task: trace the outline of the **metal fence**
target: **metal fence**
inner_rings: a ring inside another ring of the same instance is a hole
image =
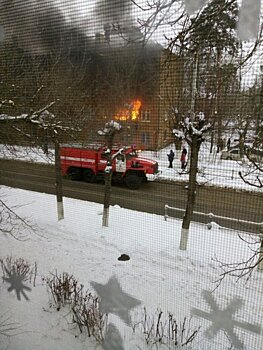
[[[244,220],[217,215],[213,213],[205,213],[197,211],[194,211],[193,216],[193,221],[200,223],[206,224],[211,229],[213,222],[219,225],[220,227],[225,228],[248,232],[263,236],[263,222],[255,222]],[[173,217],[181,219],[182,215],[185,211],[185,209],[172,207],[166,204],[165,207],[165,211],[164,218],[166,222],[169,217]],[[175,212],[179,215],[175,216],[169,215],[169,211]]]

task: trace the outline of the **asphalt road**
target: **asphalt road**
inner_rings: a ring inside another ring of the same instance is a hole
[[[237,191],[230,189],[224,189],[207,186],[198,187],[196,200],[195,211],[206,213],[213,213],[228,218],[232,218],[259,223],[263,221],[263,193],[253,192]],[[111,203],[113,205],[117,204],[126,208],[155,214],[164,215],[165,203],[172,207],[185,209],[186,203],[187,191],[183,183],[148,182],[142,186],[139,190],[134,191],[128,189],[124,186],[112,186]],[[13,187],[52,194],[55,194],[55,174],[53,166],[42,164],[37,164],[8,160],[0,160],[0,184]],[[92,184],[63,179],[63,190],[64,196],[93,202],[102,203],[104,196],[104,185],[100,183]],[[261,228],[257,225],[248,224],[237,222],[233,222],[227,219],[211,219],[222,226],[230,228],[259,233]],[[196,214],[194,218],[195,221],[207,223],[209,219]],[[169,215],[182,218],[183,212],[168,211]]]

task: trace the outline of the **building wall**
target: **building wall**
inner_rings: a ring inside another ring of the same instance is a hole
[[[129,137],[123,139],[123,141],[127,141],[134,144],[143,149],[154,150],[160,149],[174,141],[171,124],[168,117],[170,108],[179,102],[180,96],[180,80],[176,80],[178,65],[178,61],[175,55],[171,55],[169,51],[163,50],[159,60],[158,68],[159,72],[155,82],[155,92],[152,98],[142,99],[142,104],[138,120],[134,123],[131,122]]]
[[[175,56],[171,56],[167,50],[163,50],[162,54],[158,58],[159,62],[156,66],[159,74],[154,74],[152,83],[154,91],[150,96],[137,96],[142,103],[137,121],[119,121],[123,126],[123,132],[117,136],[116,141],[127,145],[134,144],[141,148],[153,150],[159,149],[174,141],[167,120],[167,114],[172,103],[176,100],[178,91],[176,79],[177,62]],[[114,111],[119,105],[113,106],[112,101],[107,97],[107,93],[99,93],[96,105],[97,107],[92,118],[80,125],[83,129],[77,136],[79,142],[103,142],[102,137],[98,136],[97,131],[102,128],[105,123],[114,118]],[[29,123],[17,121],[11,125],[7,122],[1,122],[1,126],[3,133],[2,142],[16,144],[29,144],[31,139],[22,134],[30,134],[33,138],[39,138],[41,142],[45,137],[41,131]],[[69,135],[61,135],[61,142],[69,142]],[[132,96],[127,96],[127,103],[130,103],[129,98]],[[22,133],[15,130],[16,126]]]
[[[171,109],[176,107],[179,111],[180,99],[180,92],[182,88],[180,85],[180,79],[176,79],[179,75],[178,69],[179,67],[178,62],[178,58],[168,50],[164,50],[161,57],[160,64],[160,73],[159,92],[158,101],[159,107],[158,114],[159,122],[158,135],[157,148],[160,148],[174,141],[174,138],[172,134],[173,124],[171,121],[170,113]],[[173,118],[175,117],[173,114]]]

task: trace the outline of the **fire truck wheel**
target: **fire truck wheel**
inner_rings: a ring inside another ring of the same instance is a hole
[[[82,180],[84,180],[86,182],[94,182],[96,177],[95,176],[94,172],[90,169],[85,169],[82,173]]]
[[[142,178],[136,175],[128,175],[126,178],[126,184],[129,189],[137,189],[141,186],[142,182]]]
[[[69,178],[72,180],[77,181],[81,179],[81,174],[80,169],[73,167],[72,167],[68,170],[68,174],[67,172]]]

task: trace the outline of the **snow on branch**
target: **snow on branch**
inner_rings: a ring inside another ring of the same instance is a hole
[[[211,125],[210,123],[206,121],[205,116],[203,112],[198,112],[200,113],[193,114],[192,116],[188,115],[184,118],[184,120],[179,123],[179,128],[181,129],[174,129],[172,133],[176,136],[175,137],[181,140],[185,140],[190,144],[192,141],[193,137],[197,137],[197,138],[200,142],[204,141],[204,134],[211,129]]]
[[[176,138],[183,140],[185,139],[185,135],[184,132],[180,131],[182,130],[174,129],[173,131],[173,135],[174,134]]]
[[[117,152],[112,155],[112,161],[119,155],[123,153],[124,149],[125,148],[120,148]]]
[[[98,134],[101,136],[108,136],[117,131],[120,131],[122,127],[118,122],[111,120],[111,121],[106,123],[103,129],[98,131]]]
[[[55,101],[52,101],[52,102],[45,106],[39,110],[34,112],[29,115],[28,116],[30,120],[37,118],[38,118],[42,115],[43,116],[47,116],[47,114],[50,118],[51,114],[53,117],[54,115],[47,110],[55,104]]]
[[[11,121],[22,120],[26,120],[28,118],[28,114],[22,114],[18,116],[12,116],[5,114],[0,114],[0,121]]]
[[[5,106],[9,106],[13,107],[15,104],[13,100],[9,99],[10,100],[4,100],[0,101],[0,107]]]
[[[56,119],[55,115],[47,110],[54,105],[55,101],[54,101],[41,108],[40,110],[34,111],[29,114],[23,114],[16,116],[12,116],[5,114],[0,114],[0,121],[8,121],[13,122],[23,120],[26,122],[31,123],[44,130],[48,130],[52,131],[54,136],[61,132],[67,132],[65,133],[74,132],[78,132],[82,129],[73,127],[63,126],[61,121]],[[22,131],[14,126],[13,127],[18,131]],[[26,136],[32,137],[28,133]]]

